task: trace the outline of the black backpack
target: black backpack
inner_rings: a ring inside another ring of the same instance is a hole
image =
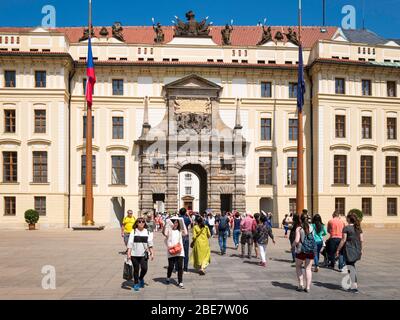
[[[229,221],[227,217],[225,216],[224,216],[220,218],[218,226],[218,230],[221,231],[226,231],[228,229]]]

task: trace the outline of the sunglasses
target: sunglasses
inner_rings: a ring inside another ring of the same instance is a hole
[[[143,220],[139,220],[136,222],[141,223],[145,223],[145,221]]]

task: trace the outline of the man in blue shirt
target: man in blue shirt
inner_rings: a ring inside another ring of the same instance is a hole
[[[189,227],[191,226],[192,222],[190,218],[188,217],[187,212],[185,208],[181,208],[179,211],[179,215],[182,219],[183,218],[184,223],[188,231],[187,235],[182,237],[184,250],[185,255],[184,260],[184,272],[188,272],[189,254]]]

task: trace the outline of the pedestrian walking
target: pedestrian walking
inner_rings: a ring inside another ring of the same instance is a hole
[[[219,244],[221,255],[225,255],[226,253],[226,243],[230,226],[229,225],[229,218],[227,217],[226,212],[222,212],[222,215],[216,221],[216,229],[218,230],[218,234]]]
[[[206,224],[209,228],[211,236],[215,235],[214,234],[215,226],[216,222],[215,217],[211,214],[213,213],[208,213],[207,218],[207,222]]]
[[[329,239],[327,251],[329,260],[329,264],[330,268],[334,269],[336,259],[335,254],[342,238],[343,230],[345,226],[344,222],[341,219],[339,214],[336,210],[332,215],[332,219],[328,223],[327,230],[330,236]],[[338,268],[341,273],[345,264],[344,259],[342,252],[339,252],[339,263]]]
[[[237,250],[239,246],[239,239],[241,231],[240,230],[240,224],[242,220],[242,219],[239,212],[235,212],[233,223],[233,240],[236,251]]]
[[[345,262],[348,267],[348,271],[350,275],[351,282],[351,286],[348,291],[355,293],[358,293],[358,285],[357,274],[355,266],[355,263],[360,260],[362,255],[363,233],[360,221],[355,213],[349,213],[347,216],[347,221],[348,225],[343,228],[343,235],[340,243],[336,251],[336,256],[338,257],[342,249],[344,254]]]
[[[287,236],[289,230],[289,226],[290,218],[288,214],[285,214],[285,216],[283,220],[282,221],[282,226],[284,230],[285,234],[284,232],[284,237],[287,238],[288,238],[288,234]]]
[[[312,279],[312,272],[311,268],[314,257],[315,248],[314,231],[312,225],[309,224],[307,216],[303,214],[300,219],[300,225],[296,229],[296,235],[295,240],[293,245],[296,251],[296,272],[298,280],[298,286],[297,291],[301,291],[310,292],[311,283]],[[306,285],[304,288],[304,277],[302,268],[304,264],[305,272],[305,281]]]
[[[275,243],[274,236],[272,232],[272,230],[266,222],[266,217],[263,215],[259,218],[254,237],[254,241],[258,246],[258,247],[260,254],[261,261],[260,261],[259,265],[263,267],[266,267],[266,249],[268,244],[268,240],[270,237],[275,245]]]
[[[128,210],[127,212],[127,216],[123,218],[121,229],[121,237],[122,235],[124,242],[126,248],[127,246],[130,234],[132,231],[136,220],[134,216],[133,217],[133,212],[132,210]],[[125,254],[129,251],[128,250],[127,248]]]
[[[247,213],[246,217],[242,220],[240,225],[241,237],[241,258],[244,258],[245,249],[246,243],[248,248],[248,253],[247,258],[251,260],[251,256],[253,241],[253,237],[254,227],[253,220],[254,220],[251,214],[252,213]]]
[[[144,288],[145,283],[144,278],[147,272],[148,268],[148,264],[149,256],[152,260],[154,259],[153,240],[153,234],[148,232],[145,220],[144,218],[138,218],[133,226],[133,230],[130,235],[127,246],[128,247],[127,258],[132,260],[133,267],[134,271],[133,273],[134,281],[134,285],[133,287],[134,291],[139,291],[140,288]]]
[[[253,238],[253,242],[255,254],[255,258],[257,259],[259,258],[259,254],[258,245],[254,238],[255,236],[255,232],[258,224],[260,220],[260,217],[264,215],[256,212],[253,217],[253,224],[252,228],[253,232],[252,236]],[[267,221],[266,218],[265,221]]]
[[[156,227],[153,217],[153,214],[151,213],[147,213],[146,217],[146,221],[147,229],[150,233],[153,233],[155,231]]]
[[[316,249],[314,257],[314,272],[318,272],[319,270],[319,259],[321,251],[324,245],[324,236],[328,235],[327,234],[327,231],[326,226],[322,223],[322,219],[320,215],[318,214],[314,214],[312,220],[312,226],[314,230],[314,238],[316,245]]]
[[[296,213],[294,213],[292,218],[293,222],[292,227],[290,230],[289,239],[291,251],[292,259],[292,263],[295,263],[295,256],[296,254],[294,244],[296,236],[296,232],[297,228],[300,224],[300,218],[298,214]]]
[[[189,236],[189,229],[192,225],[192,221],[189,217],[185,208],[181,208],[179,212],[180,216],[183,220],[185,226],[187,230],[187,235],[182,235],[183,245],[185,255],[184,258],[183,272],[188,272],[189,256],[189,247],[190,243]]]
[[[211,236],[209,229],[206,225],[205,227],[204,219],[201,217],[197,217],[196,224],[193,229],[193,238],[191,244],[192,252],[190,260],[194,267],[198,271],[200,275],[205,275],[205,271],[210,262],[211,252],[209,243],[209,239]]]
[[[173,269],[177,265],[178,282],[178,286],[182,289],[184,289],[183,280],[183,268],[185,253],[183,246],[183,237],[187,235],[187,231],[184,222],[182,218],[172,217],[167,220],[166,225],[163,230],[163,234],[166,239],[168,261],[168,265],[166,283],[169,284]]]

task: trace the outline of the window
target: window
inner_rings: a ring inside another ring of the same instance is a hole
[[[297,157],[288,157],[287,166],[287,185],[293,185],[297,184]]]
[[[397,185],[398,183],[398,157],[394,156],[387,156],[386,159],[386,185]]]
[[[335,210],[338,214],[343,215],[345,215],[345,198],[335,198]]]
[[[371,216],[372,214],[372,198],[362,198],[362,209],[363,215],[367,216]]]
[[[347,156],[345,155],[335,155],[334,158],[334,184],[346,184],[347,182]]]
[[[372,185],[373,183],[373,156],[361,156],[361,172],[360,176],[361,178],[360,183],[363,185]]]
[[[190,174],[185,174],[185,180],[187,181],[191,181],[192,179],[192,175]]]
[[[5,204],[4,209],[5,207],[4,215],[9,216],[15,216],[16,214],[16,197],[4,197],[4,202]]]
[[[261,140],[271,140],[271,119],[269,118],[263,118],[265,119],[261,119]]]
[[[123,95],[123,80],[121,79],[113,79],[112,81],[113,95]]]
[[[123,117],[114,117],[112,118],[113,128],[113,139],[123,139],[124,135]]]
[[[46,197],[42,197],[43,196],[39,197],[34,197],[34,206],[35,210],[39,213],[40,216],[45,216],[46,214]]]
[[[14,110],[4,110],[5,122],[4,120],[5,125],[4,132],[7,133],[15,133],[16,131],[16,111]]]
[[[5,87],[16,87],[16,72],[14,71],[5,71]]]
[[[272,185],[272,157],[260,157],[259,160],[259,184],[262,185]]]
[[[387,84],[387,96],[390,97],[395,97],[397,96],[396,87],[396,82],[394,81],[388,81]]]
[[[84,185],[85,185],[86,179],[86,155],[81,155],[81,184]],[[96,155],[92,155],[92,184],[95,185],[96,183]]]
[[[165,170],[165,163],[164,159],[153,159],[153,163],[152,168],[154,170]]]
[[[345,79],[343,78],[335,78],[335,93],[338,94],[345,94]]]
[[[289,82],[289,98],[297,98],[297,83],[295,83],[291,82],[290,84]]]
[[[33,154],[33,182],[36,183],[47,183],[47,152],[45,151],[34,151]]]
[[[86,139],[86,116],[83,116],[83,138]],[[94,116],[92,116],[92,138],[94,138]]]
[[[221,170],[223,170],[232,171],[233,169],[232,163],[229,162],[223,159],[220,159]]]
[[[397,119],[395,118],[387,118],[387,139],[390,140],[396,140],[397,138]]]
[[[343,115],[336,115],[335,120],[335,130],[336,138],[345,138],[346,131],[345,128],[345,116]]]
[[[187,195],[191,195],[192,194],[191,190],[192,192],[192,187],[185,187],[185,194]]]
[[[298,136],[298,120],[296,119],[289,119],[289,140],[293,141],[297,140]]]
[[[46,87],[46,71],[35,71],[35,87],[39,88],[43,88]]]
[[[125,183],[125,156],[112,156],[112,184],[115,185],[124,185]]]
[[[387,201],[387,215],[390,216],[397,216],[397,198],[388,198]]]
[[[370,96],[372,95],[371,84],[371,80],[362,80],[362,95],[365,96]]]
[[[290,198],[289,201],[289,213],[294,215],[296,213],[297,209],[297,203],[295,198]]]
[[[36,110],[34,111],[35,121],[35,127],[34,132],[37,133],[46,133],[46,110]]]
[[[372,137],[371,126],[372,128],[372,118],[370,117],[364,116],[366,117],[362,117],[362,139],[371,139]]]
[[[17,182],[17,152],[3,152],[3,182]]]
[[[83,80],[83,92],[85,96],[86,94],[86,90],[87,80],[85,77]],[[94,86],[92,86],[92,95],[94,95]]]
[[[271,82],[261,82],[261,97],[264,97],[268,98],[272,97],[272,86]]]

